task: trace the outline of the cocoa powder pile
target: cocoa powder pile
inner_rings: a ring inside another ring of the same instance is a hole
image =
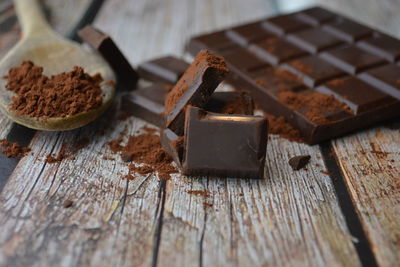
[[[8,157],[15,157],[20,158],[24,157],[27,153],[31,151],[32,150],[28,147],[23,147],[17,143],[15,142],[11,142],[5,139],[1,139],[0,142],[0,146],[2,147],[1,152]]]
[[[129,171],[144,175],[155,172],[157,172],[160,179],[169,179],[171,174],[177,172],[176,168],[171,165],[172,159],[163,149],[161,146],[160,136],[156,134],[154,129],[149,129],[143,128],[146,132],[137,136],[130,136],[126,145],[121,145],[122,138],[119,138],[108,143],[111,150],[115,153],[120,153],[122,161],[129,162],[143,163],[145,165],[137,166],[132,163],[129,166]],[[130,173],[124,177],[127,179],[133,179],[133,177]]]
[[[100,74],[96,74],[92,76],[84,72],[81,67],[75,66],[72,71],[62,73],[49,77],[43,74],[43,68],[39,66],[35,66],[31,61],[24,61],[21,66],[10,69],[8,75],[4,77],[7,81],[6,89],[15,93],[10,108],[18,114],[30,117],[42,117],[46,118],[55,117],[66,117],[98,108],[102,103],[102,93],[100,84],[103,80]]]
[[[301,136],[300,131],[296,129],[291,125],[287,122],[283,116],[279,116],[279,117],[264,112],[264,116],[268,119],[269,123],[269,128],[268,130],[270,134],[274,134],[278,135],[283,138],[288,140],[300,143],[304,143],[304,141],[302,137]]]

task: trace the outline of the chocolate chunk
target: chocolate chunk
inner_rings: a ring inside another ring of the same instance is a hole
[[[355,46],[347,46],[336,49],[330,50],[322,53],[320,56],[332,64],[345,71],[351,74],[355,74],[361,71],[384,63],[384,59],[381,58],[367,52],[366,52]]]
[[[307,54],[305,53],[307,52],[300,48],[295,46],[283,39],[278,37],[271,37],[264,40],[262,40],[250,46],[249,49],[251,51],[255,54],[260,58],[270,63],[271,64],[276,65],[284,61],[297,57]]]
[[[64,201],[62,205],[63,205],[64,208],[68,208],[72,206],[73,205],[73,201],[68,199]]]
[[[364,73],[360,74],[360,78],[370,84],[390,95],[400,100],[400,66],[392,64],[388,64],[390,65],[386,65],[372,69]]]
[[[226,80],[239,89],[249,92],[258,106],[268,113],[278,117],[282,116],[295,128],[300,131],[305,142],[313,144],[351,132],[400,115],[400,52],[399,40],[376,31],[351,20],[319,7],[315,7],[287,15],[270,18],[266,24],[265,19],[237,26],[230,29],[217,31],[220,37],[227,37],[243,47],[235,46],[221,51],[231,71]],[[313,55],[306,53],[300,55],[294,54],[294,58],[287,59],[279,53],[283,47],[277,46],[260,48],[259,43],[272,37],[270,33],[273,27],[278,37],[273,37],[283,43],[289,42],[292,46],[301,51],[305,49]],[[195,40],[193,38],[186,46],[192,54],[197,53]],[[385,63],[384,59],[397,63],[379,66]],[[213,32],[196,38],[209,38]],[[259,26],[266,28],[267,36],[261,31]],[[214,37],[213,47],[219,47],[218,43]],[[223,43],[228,42],[224,38]]]
[[[177,135],[172,131],[168,129],[165,129],[161,131],[160,136],[161,140],[161,144],[163,148],[173,159],[176,164],[181,168],[182,161],[183,155],[183,136],[180,137]]]
[[[288,40],[298,46],[306,50],[311,53],[316,53],[323,50],[336,46],[343,43],[342,40],[327,32],[320,28],[312,28],[308,29],[288,35]]]
[[[262,26],[266,28],[266,29],[279,35],[283,35],[290,32],[294,32],[297,31],[310,27],[310,25],[300,20],[294,14],[291,14],[287,15],[283,15],[271,18],[266,20],[267,21],[262,22]]]
[[[178,58],[171,56],[164,56],[166,57],[157,58],[143,63],[138,66],[138,71],[141,77],[148,80],[155,82],[160,82],[174,84],[176,83],[189,66],[189,64],[182,60]]]
[[[84,41],[88,44],[94,49],[98,51],[102,56],[109,64],[114,71],[117,77],[117,81],[121,84],[123,88],[130,90],[135,89],[139,76],[114,42],[111,37],[105,34],[91,25],[88,25],[78,31],[78,36]]]
[[[168,92],[165,84],[157,83],[150,86],[138,89],[122,97],[121,108],[123,111],[129,114],[142,119],[159,127],[164,127],[165,123],[165,120],[163,115],[164,111],[164,99]]]
[[[367,27],[356,22],[342,17],[340,17],[333,21],[328,23],[323,26],[325,30],[326,30],[332,34],[348,42],[353,42],[360,39],[368,36],[372,34],[372,30]]]
[[[311,157],[310,155],[301,155],[299,156],[295,156],[289,159],[289,164],[292,168],[294,170],[299,170],[305,167],[308,163]]]
[[[262,178],[264,170],[268,123],[266,119],[260,116],[228,115],[213,113],[209,113],[201,109],[189,105],[186,110],[185,131],[183,173],[187,175],[195,175],[228,177]]]
[[[224,59],[221,57],[213,54],[206,50],[202,50],[196,57],[194,61],[186,71],[175,86],[166,97],[165,102],[166,127],[172,130],[179,135],[183,135],[184,119],[184,111],[188,105],[192,105],[202,107],[207,103],[213,92],[229,71],[225,64]]]

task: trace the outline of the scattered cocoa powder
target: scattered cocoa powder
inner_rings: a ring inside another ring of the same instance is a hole
[[[251,99],[245,97],[245,93],[241,93],[243,94],[237,96],[233,99],[225,104],[220,112],[220,113],[227,114],[247,114],[249,107],[254,107],[254,105]],[[250,108],[251,110],[254,108]]]
[[[65,159],[74,159],[74,155],[80,150],[85,147],[89,144],[89,139],[85,138],[83,138],[79,140],[72,144],[63,143],[61,147],[59,152],[56,154],[48,154],[46,157],[46,163],[50,163],[51,164],[60,162]]]
[[[9,74],[3,77],[7,80],[6,89],[15,93],[10,108],[20,115],[45,118],[54,117],[66,117],[98,108],[102,103],[102,93],[100,85],[103,79],[99,73],[92,76],[84,72],[81,67],[75,66],[72,71],[62,73],[49,77],[43,74],[43,68],[39,66],[35,66],[31,61],[24,61],[19,67],[11,68],[8,73]]]
[[[32,150],[28,147],[23,147],[17,143],[15,142],[11,142],[5,139],[1,139],[0,141],[0,145],[2,148],[2,153],[8,157],[16,158],[20,158],[24,157],[27,153],[31,151]]]
[[[295,60],[295,61],[290,62],[290,65],[294,67],[302,72],[309,74],[314,72],[313,68],[305,64],[300,61]]]
[[[111,150],[115,153],[120,153],[121,157],[124,161],[132,161],[136,163],[142,163],[145,165],[137,166],[132,162],[129,166],[129,173],[134,172],[143,175],[155,172],[157,172],[160,179],[169,179],[171,174],[177,172],[176,168],[171,165],[173,159],[162,149],[161,145],[160,136],[156,134],[156,130],[148,127],[143,128],[146,132],[137,136],[130,136],[126,145],[121,145],[122,137],[119,138],[108,143]]]
[[[196,79],[198,75],[197,71],[199,64],[206,64],[209,66],[214,68],[222,73],[226,73],[229,71],[225,64],[224,59],[220,56],[213,54],[207,50],[201,50],[196,56],[194,61],[185,72],[182,77],[166,96],[165,101],[165,114],[169,114],[175,107],[181,98],[189,88],[188,85],[192,83]]]
[[[346,104],[335,99],[335,97],[331,95],[328,95],[313,91],[308,91],[305,93],[298,93],[291,91],[280,91],[278,95],[279,100],[290,108],[294,110],[302,110],[306,109],[305,116],[312,121],[319,124],[326,124],[332,122],[320,111],[323,110],[329,112],[335,112],[342,111],[352,113],[350,109]]]
[[[279,116],[279,117],[264,112],[264,116],[268,119],[269,123],[269,134],[275,134],[290,141],[296,141],[294,142],[304,143],[304,141],[301,136],[300,131],[296,129],[287,122],[283,116]]]

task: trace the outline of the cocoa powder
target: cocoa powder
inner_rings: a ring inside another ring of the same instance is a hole
[[[287,140],[301,143],[305,143],[301,136],[300,131],[296,129],[287,122],[283,116],[276,116],[264,112],[264,116],[268,119],[269,123],[269,134],[275,134]]]
[[[39,66],[35,66],[31,61],[24,61],[19,67],[11,68],[8,73],[4,78],[7,80],[6,89],[15,93],[10,108],[19,115],[34,117],[48,118],[53,117],[66,117],[98,108],[102,103],[102,93],[100,84],[103,80],[100,74],[96,74],[92,76],[84,72],[81,67],[75,66],[72,71],[62,73],[49,77],[43,74],[43,68]]]
[[[130,136],[126,145],[121,145],[122,137],[119,138],[108,143],[111,150],[115,153],[120,153],[122,160],[127,161],[128,162],[142,163],[144,165],[137,166],[133,163],[129,164],[129,171],[143,175],[155,172],[157,172],[160,179],[169,179],[171,174],[177,172],[176,168],[171,165],[173,159],[162,149],[161,144],[160,136],[156,134],[156,129],[146,127],[143,128],[146,132],[137,136]],[[123,178],[129,179],[133,179],[133,177],[130,173]]]
[[[32,150],[28,147],[23,147],[17,143],[15,142],[11,142],[5,139],[1,139],[0,142],[0,146],[2,147],[2,151],[1,152],[8,157],[15,157],[19,158],[24,157],[27,153],[31,151]]]

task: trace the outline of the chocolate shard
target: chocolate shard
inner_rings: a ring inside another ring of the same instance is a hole
[[[184,130],[185,110],[188,105],[202,107],[207,103],[215,89],[224,78],[229,71],[226,66],[223,58],[214,54],[207,50],[202,50],[197,55],[194,61],[186,71],[178,82],[168,95],[165,100],[166,127],[172,130],[178,135],[183,135]]]
[[[268,122],[264,117],[257,116],[235,115],[229,115],[214,113],[209,113],[197,107],[189,106],[186,109],[184,151],[183,173],[187,175],[196,175],[226,177],[263,178],[267,140]]]
[[[311,156],[309,155],[301,155],[299,156],[295,156],[289,159],[289,164],[292,168],[294,170],[299,170],[305,167],[308,163],[311,158]]]
[[[209,33],[191,38],[186,47],[192,55],[198,52],[199,40],[201,40],[201,47],[217,51],[224,56],[227,65],[231,71],[225,80],[237,89],[248,91],[258,106],[267,113],[283,118],[300,132],[306,143],[312,144],[338,137],[388,119],[398,117],[400,113],[400,41],[382,33],[320,7],[313,7],[306,10],[240,25],[213,33]],[[237,45],[227,48],[227,38]]]
[[[88,25],[78,31],[78,35],[84,42],[88,44],[94,49],[98,51],[102,56],[109,64],[112,68],[117,76],[117,80],[121,87],[127,90],[131,90],[135,89],[139,76],[137,72],[134,69],[114,42],[111,37],[97,29],[91,25]]]
[[[165,151],[172,157],[174,161],[178,166],[180,169],[181,167],[183,155],[183,144],[184,138],[177,135],[172,131],[169,129],[164,129],[160,132],[161,144],[162,146]]]
[[[189,66],[189,64],[181,59],[177,58],[173,56],[166,56],[158,58],[152,60],[141,63],[138,67],[138,71],[141,77],[148,80],[155,82],[160,82],[174,84],[176,83]]]

